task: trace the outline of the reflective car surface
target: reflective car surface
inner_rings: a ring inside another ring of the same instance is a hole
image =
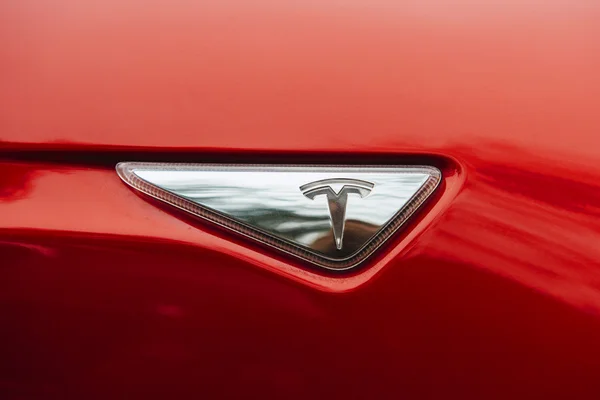
[[[181,398],[185,397],[352,398],[597,398],[600,393],[600,133],[600,8],[597,1],[504,2],[388,1],[143,1],[7,0],[0,3],[0,398]],[[441,171],[441,182],[428,201],[363,265],[350,271],[326,271],[139,195],[120,180],[114,166],[122,161],[145,162],[294,165],[428,165]]]

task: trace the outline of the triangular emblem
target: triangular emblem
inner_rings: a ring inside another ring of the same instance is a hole
[[[142,163],[128,162],[117,164],[117,173],[128,185],[148,195],[194,215],[327,269],[342,270],[351,268],[362,262],[387,240],[428,198],[440,182],[441,174],[437,168],[426,166],[286,166]]]

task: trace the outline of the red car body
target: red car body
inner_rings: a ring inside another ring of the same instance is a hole
[[[443,1],[213,1],[10,1],[0,3],[0,398],[178,398],[203,397],[356,398],[598,398],[600,391],[600,10],[597,0],[451,3]],[[113,170],[116,162],[133,160],[181,162],[342,163],[426,163],[442,169],[443,181],[433,200],[377,256],[355,272],[336,274],[323,272],[145,200],[124,185]]]

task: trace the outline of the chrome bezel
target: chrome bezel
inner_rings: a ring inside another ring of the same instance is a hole
[[[412,165],[302,165],[232,164],[197,164],[130,162],[121,162],[116,165],[116,171],[119,177],[129,186],[144,194],[190,214],[203,220],[210,222],[237,234],[308,262],[316,266],[330,270],[339,271],[348,270],[356,267],[367,259],[396,233],[431,195],[440,184],[442,175],[440,170],[432,166]],[[328,257],[312,250],[276,236],[259,228],[251,226],[215,210],[201,205],[167,190],[161,188],[135,175],[134,170],[199,170],[246,168],[250,169],[301,168],[313,168],[320,171],[331,170],[337,173],[346,169],[366,171],[378,168],[397,168],[409,172],[418,172],[428,174],[428,179],[420,188],[390,220],[378,230],[376,234],[360,248],[349,256],[339,259]]]

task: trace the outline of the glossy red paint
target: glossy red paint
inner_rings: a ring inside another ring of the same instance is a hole
[[[7,1],[0,3],[0,312],[0,398],[245,396],[367,398],[597,398],[600,394],[600,183],[600,45],[599,4],[590,0],[450,5],[440,1],[398,2],[263,2],[109,1],[93,3],[63,0],[55,2]],[[324,274],[166,210],[139,197],[121,183],[113,170],[115,160],[150,159],[231,161],[232,156],[248,162],[272,158],[297,162],[390,162],[422,157],[444,164],[445,186],[412,225],[363,269],[349,275]]]

